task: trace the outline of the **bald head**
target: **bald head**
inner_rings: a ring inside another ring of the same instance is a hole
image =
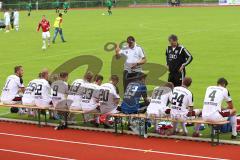
[[[187,86],[185,87],[190,87],[192,82],[192,78],[190,77],[185,77],[183,80],[182,85]]]

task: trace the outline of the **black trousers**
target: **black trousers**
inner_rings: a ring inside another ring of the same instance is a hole
[[[182,72],[175,72],[171,73],[170,71],[168,78],[168,82],[172,82],[176,88],[176,86],[181,86],[182,85],[182,81],[186,74],[185,68]]]
[[[136,77],[137,77],[140,72],[136,72],[130,73],[128,71],[124,70],[123,75],[123,80],[124,94],[125,92],[125,91],[127,87],[127,86],[130,82],[135,81],[131,78]]]

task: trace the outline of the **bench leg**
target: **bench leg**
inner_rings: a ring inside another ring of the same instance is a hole
[[[39,109],[37,110],[38,116],[38,126],[41,127],[41,109]]]
[[[139,131],[139,136],[142,137],[141,126],[141,118],[138,119]]]
[[[124,128],[123,123],[123,119],[124,118],[120,117],[121,129],[121,133],[123,134],[124,133],[123,130]]]
[[[118,128],[117,121],[117,117],[114,117],[114,122],[115,134],[118,134]]]
[[[64,118],[65,128],[69,127],[68,126],[68,112],[64,112]]]
[[[144,132],[145,135],[143,136],[147,135],[148,131],[148,121],[145,117],[144,121],[145,133]]]
[[[44,115],[45,125],[47,125],[47,116],[46,111],[45,109]]]
[[[219,145],[219,143],[220,137],[219,139],[220,133],[220,128],[218,126],[217,131],[217,140],[216,145]]]
[[[220,129],[219,126],[215,126],[217,127],[215,130],[214,125],[211,125],[211,145],[214,146],[219,145],[220,138],[219,137],[220,133]],[[216,138],[216,142],[215,140]]]
[[[214,127],[215,126],[211,125],[211,145],[214,146],[214,140],[215,132],[214,134],[215,130],[214,132]]]

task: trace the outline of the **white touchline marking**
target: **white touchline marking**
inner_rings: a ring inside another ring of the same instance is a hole
[[[6,113],[1,113],[0,116],[3,116],[9,114],[11,112],[4,112]]]
[[[218,158],[202,156],[192,155],[188,154],[184,154],[169,152],[165,152],[154,150],[149,150],[137,148],[132,148],[117,146],[107,145],[91,143],[77,141],[73,141],[57,139],[47,138],[41,137],[29,136],[25,135],[13,134],[8,133],[0,132],[0,135],[4,135],[9,136],[19,137],[33,139],[45,140],[50,141],[59,142],[75,144],[85,145],[92,146],[102,147],[106,148],[119,149],[124,150],[137,151],[146,153],[146,150],[149,153],[153,153],[169,155],[178,156],[187,157],[203,159],[220,160],[230,160],[228,159]]]
[[[67,160],[75,160],[77,159],[73,159],[61,157],[53,156],[41,154],[32,153],[28,152],[19,151],[6,149],[1,149],[0,147],[0,151],[7,152],[15,153],[29,155],[43,157],[56,159]]]

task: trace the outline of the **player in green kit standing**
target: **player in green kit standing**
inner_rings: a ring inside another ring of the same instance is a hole
[[[67,1],[66,0],[63,4],[64,13],[67,14],[69,7],[69,2]]]
[[[60,4],[59,0],[56,0],[54,3],[56,13],[59,13],[60,9]]]
[[[107,0],[106,4],[108,9],[108,15],[112,15],[112,13],[111,9],[113,5],[112,0]]]
[[[31,15],[32,5],[31,1],[27,4],[28,16],[30,16]]]

